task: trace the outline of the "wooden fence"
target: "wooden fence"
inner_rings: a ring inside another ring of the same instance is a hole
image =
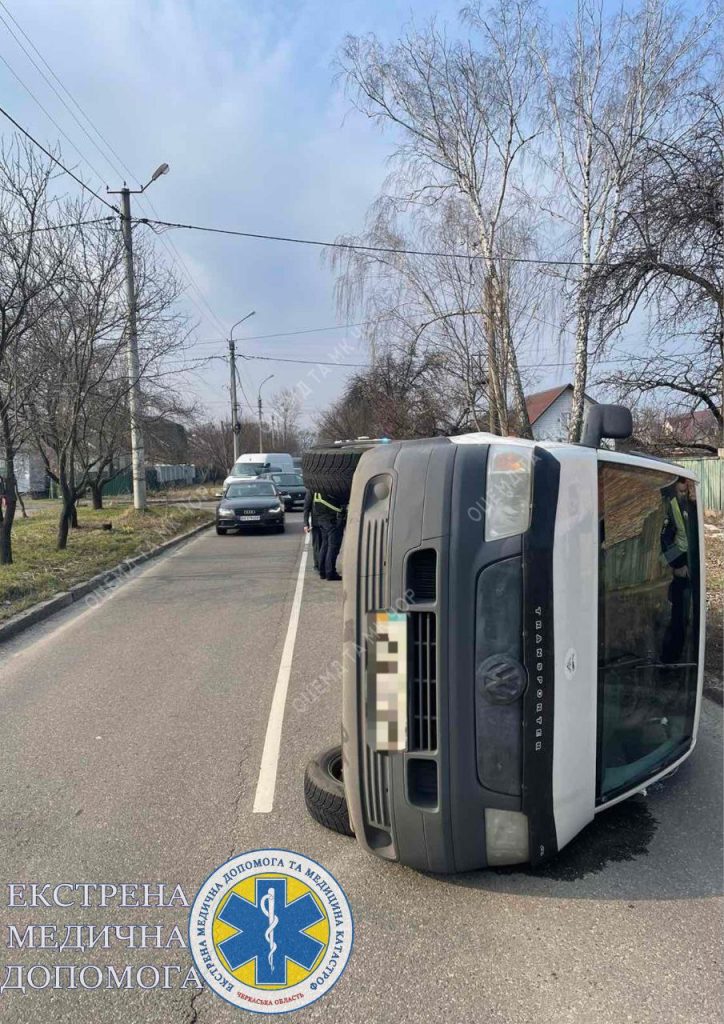
[[[705,509],[712,510],[724,511],[724,458],[701,458],[697,459],[677,459],[677,463],[695,472],[699,478],[701,498]]]

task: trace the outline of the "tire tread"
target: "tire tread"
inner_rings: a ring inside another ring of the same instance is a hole
[[[304,794],[306,807],[311,817],[326,828],[343,835],[353,836],[344,790],[335,780],[328,776],[320,763],[333,752],[327,751],[307,764],[304,777]]]

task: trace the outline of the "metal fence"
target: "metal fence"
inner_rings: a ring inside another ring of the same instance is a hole
[[[195,466],[184,464],[173,465],[167,464],[157,464],[146,467],[146,483],[149,491],[155,491],[165,488],[179,487],[195,483],[197,474]],[[109,497],[123,495],[132,493],[132,471],[129,465],[104,486],[104,495]]]
[[[701,499],[706,510],[724,511],[724,458],[699,458],[697,459],[677,459],[678,464],[695,472],[699,478]]]

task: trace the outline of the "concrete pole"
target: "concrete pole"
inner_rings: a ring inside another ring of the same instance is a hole
[[[275,376],[271,374],[263,380],[259,386],[258,393],[258,414],[259,436],[259,452],[263,451],[263,431],[262,424],[263,416],[261,391],[264,385]]]
[[[142,407],[139,373],[136,296],[133,260],[131,212],[130,205],[130,191],[125,185],[121,192],[122,205],[121,222],[125,252],[126,287],[128,307],[127,352],[127,369],[129,381],[129,400],[134,508],[138,510],[146,510],[146,485],[143,429],[141,413]]]
[[[234,462],[239,458],[239,437],[237,425],[238,421],[238,409],[236,379],[235,352],[235,345],[233,339],[229,338],[230,377],[231,411],[232,420],[233,442]]]

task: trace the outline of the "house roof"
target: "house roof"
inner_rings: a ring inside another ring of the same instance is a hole
[[[556,400],[568,390],[573,390],[573,385],[569,383],[526,396],[525,400],[529,418],[531,425],[535,423]],[[584,397],[591,403],[596,404],[594,400],[588,395],[584,393]]]
[[[688,412],[669,417],[666,424],[669,430],[685,441],[693,441],[705,436],[717,429],[717,420],[711,409],[706,408],[692,412]]]
[[[572,384],[566,384],[560,386],[526,396],[525,400],[528,413],[531,424],[535,423],[558,397],[567,390],[572,388]]]

